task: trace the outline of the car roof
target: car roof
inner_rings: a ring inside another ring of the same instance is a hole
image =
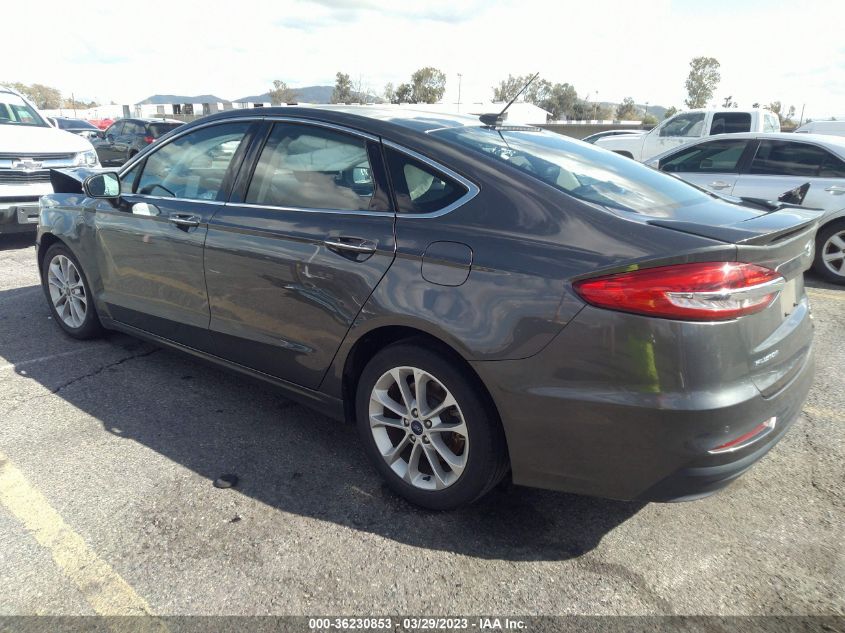
[[[373,130],[394,128],[398,127],[419,132],[427,132],[438,129],[454,127],[475,126],[481,125],[477,116],[441,113],[406,107],[384,107],[363,105],[355,106],[321,105],[283,106],[229,110],[205,117],[202,120],[265,116],[282,116],[311,118],[353,127]]]

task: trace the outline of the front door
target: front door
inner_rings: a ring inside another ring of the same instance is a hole
[[[676,115],[651,131],[645,138],[640,160],[645,161],[672,148],[692,141],[699,138],[704,134],[705,112],[690,112]]]
[[[210,218],[222,205],[228,195],[240,155],[234,151],[220,152],[221,146],[233,151],[244,141],[251,125],[248,121],[215,125],[195,130],[160,146],[142,162],[121,176],[122,195],[117,203],[100,202],[96,216],[99,264],[102,280],[102,297],[112,318],[122,323],[201,349],[205,347],[209,317],[203,260],[203,250]]]
[[[230,203],[221,208],[209,223],[205,257],[211,316],[210,329],[217,353],[240,364],[305,387],[316,388],[359,311],[394,259],[394,216],[388,196],[379,140],[353,131],[303,122],[280,121],[270,124],[264,146],[246,161]],[[247,166],[255,164],[251,178]]]
[[[732,193],[747,155],[753,148],[755,141],[747,139],[721,139],[699,143],[685,147],[661,160],[659,166],[662,171],[675,174],[684,180],[714,192],[728,195]]]

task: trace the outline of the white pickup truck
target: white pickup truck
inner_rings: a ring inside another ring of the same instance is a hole
[[[100,167],[97,155],[91,143],[81,136],[52,127],[30,102],[14,90],[0,85],[0,234],[30,231],[34,232],[37,226],[39,209],[38,201],[40,196],[53,192],[50,177],[50,168],[87,167]]]
[[[645,161],[674,147],[697,140],[703,137],[717,134],[751,132],[780,132],[780,125],[778,117],[769,111],[758,109],[743,110],[735,109],[709,110],[699,109],[679,113],[666,120],[648,132],[605,137],[597,140],[595,145],[635,159],[639,161]]]

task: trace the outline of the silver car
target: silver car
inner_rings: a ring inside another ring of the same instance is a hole
[[[802,206],[826,210],[817,234],[816,253],[813,268],[824,278],[838,284],[845,284],[845,138],[818,134],[762,133],[717,135],[672,150],[651,158],[646,164],[718,194],[775,201],[784,192],[809,184]]]

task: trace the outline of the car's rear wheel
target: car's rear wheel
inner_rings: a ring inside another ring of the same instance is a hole
[[[443,510],[474,502],[496,485],[507,471],[507,453],[504,435],[497,415],[481,392],[480,385],[454,360],[414,344],[400,343],[386,348],[375,355],[363,371],[358,386],[356,400],[357,424],[368,456],[392,490],[413,503],[430,509]]]
[[[88,282],[78,261],[66,246],[59,244],[54,244],[46,251],[42,273],[42,283],[54,321],[67,333],[74,338],[85,339],[96,337],[102,333],[102,328],[94,306]]]
[[[816,239],[816,253],[813,267],[818,274],[833,283],[845,285],[845,221],[838,221],[823,227],[818,231]]]

